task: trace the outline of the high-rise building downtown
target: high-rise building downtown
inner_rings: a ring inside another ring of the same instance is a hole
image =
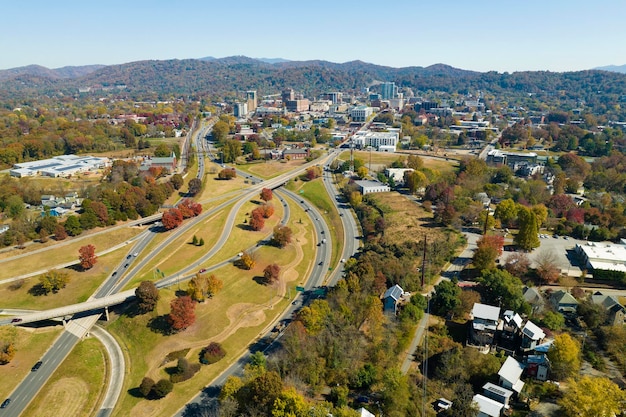
[[[397,97],[398,90],[397,87],[394,82],[386,82],[381,85],[381,95],[383,100],[389,100]]]

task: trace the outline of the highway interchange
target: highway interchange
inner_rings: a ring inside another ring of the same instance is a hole
[[[338,155],[338,151],[332,151],[326,155],[297,169],[265,181],[242,172],[237,173],[249,179],[252,185],[238,192],[232,192],[233,196],[219,205],[186,222],[171,233],[167,239],[149,253],[143,253],[148,244],[162,229],[159,222],[160,214],[143,221],[155,222],[136,238],[127,256],[87,302],[52,310],[19,315],[20,323],[11,323],[12,319],[0,320],[0,324],[23,324],[53,318],[69,319],[62,333],[41,358],[42,366],[35,372],[29,373],[10,395],[11,403],[6,409],[0,409],[0,416],[19,416],[79,341],[91,331],[103,342],[110,357],[111,369],[107,391],[97,417],[110,416],[121,391],[125,364],[115,340],[103,330],[95,326],[103,308],[133,299],[135,290],[120,292],[135,275],[157,255],[182,234],[198,222],[231,205],[228,219],[216,244],[201,258],[175,274],[156,282],[160,289],[189,278],[219,250],[227,240],[234,224],[235,215],[244,203],[257,196],[262,188],[278,188],[307,168],[316,165],[328,164]],[[281,189],[276,193],[284,208],[283,223],[290,217],[286,197],[306,210],[314,227],[319,244],[312,273],[305,285],[306,290],[326,284],[334,285],[341,276],[342,264],[330,265],[332,254],[331,233],[321,214],[314,206],[293,193]],[[355,235],[357,225],[347,205],[338,203],[339,197],[328,171],[324,170],[324,184],[340,212],[343,225],[345,244],[341,255],[341,259],[347,259],[356,252],[359,243]],[[213,124],[207,124],[188,136],[195,140],[198,164],[198,178],[203,178],[205,166],[204,155],[215,158],[209,143],[205,139]],[[279,320],[291,316],[302,304],[294,303]],[[213,270],[237,258],[235,253],[232,258],[206,268]],[[183,156],[189,147],[184,145]],[[232,366],[232,372],[236,372],[236,366]]]

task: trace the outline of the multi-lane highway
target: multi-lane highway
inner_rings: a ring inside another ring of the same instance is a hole
[[[66,330],[55,342],[51,348],[41,359],[44,372],[32,373],[26,377],[11,395],[12,401],[10,407],[4,410],[2,415],[11,415],[18,416],[41,388],[47,379],[69,353],[81,337],[85,335],[97,320],[98,314],[71,321],[66,327]],[[102,298],[121,289],[124,285],[117,281],[123,274],[129,279],[157,254],[159,250],[154,251],[146,257],[141,256],[141,262],[130,270],[129,269],[135,258],[134,253],[139,254],[151,239],[145,237],[135,246],[129,255],[101,287],[94,298]],[[230,200],[217,207],[220,209],[237,201],[246,201],[258,193],[262,187],[275,188],[283,184],[302,170],[317,163],[324,163],[327,157],[319,161],[311,162],[298,169],[267,181],[263,184],[259,181]],[[218,243],[213,249],[220,247],[228,236],[236,210],[232,209],[229,218],[229,226],[225,227]],[[322,260],[317,261],[319,273],[323,274],[330,261],[330,254],[325,254]],[[201,220],[205,216],[201,216],[191,221],[171,235],[179,235],[194,223]],[[200,139],[196,138],[197,149],[204,151],[204,147],[200,134]],[[98,308],[103,301],[90,300]],[[318,213],[314,224],[323,223]],[[123,298],[131,295],[129,291],[118,296]],[[52,314],[66,315],[64,312],[47,313]],[[75,311],[66,310],[69,316]],[[110,305],[110,299],[103,304]],[[28,322],[24,316],[22,323]],[[160,216],[154,216],[153,222]],[[86,309],[91,310],[91,305]],[[146,236],[154,235],[151,233]]]

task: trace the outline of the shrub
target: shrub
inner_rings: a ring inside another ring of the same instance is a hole
[[[190,364],[186,358],[183,357],[178,359],[178,362],[176,367],[170,376],[170,381],[173,383],[177,383],[185,381],[191,378],[199,371],[200,367],[200,363]]]
[[[173,390],[173,383],[166,379],[160,379],[153,387],[151,393],[155,398],[159,399],[164,397],[168,394]]]
[[[212,342],[200,352],[200,362],[203,364],[212,364],[217,362],[226,356],[226,352],[220,344],[216,342]]]
[[[144,377],[139,387],[139,391],[144,397],[148,397],[152,390],[155,384],[154,380],[148,377]]]

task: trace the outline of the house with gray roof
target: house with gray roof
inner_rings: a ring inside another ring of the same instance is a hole
[[[562,313],[576,313],[577,309],[579,303],[569,292],[561,290],[553,292],[550,298],[550,303],[555,311]]]
[[[595,304],[603,307],[607,314],[607,324],[615,326],[620,325],[624,325],[626,322],[626,309],[615,296],[605,295],[598,291],[591,296],[591,301]]]
[[[398,303],[403,295],[404,291],[400,286],[396,284],[390,288],[385,291],[383,298],[384,311],[390,313],[396,314],[397,312]]]

